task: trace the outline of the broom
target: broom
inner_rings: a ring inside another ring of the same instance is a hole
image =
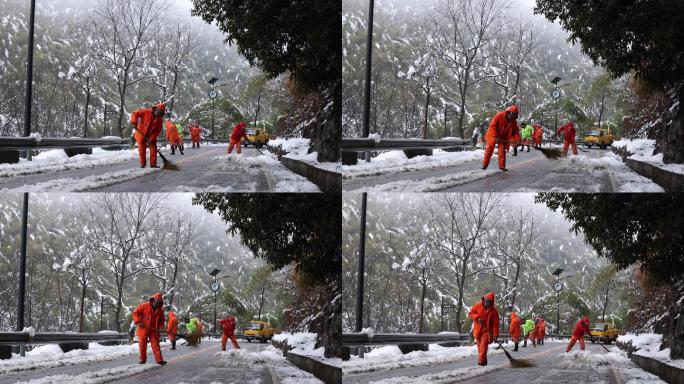
[[[165,157],[161,151],[158,151],[159,156],[161,157],[163,162],[163,166],[162,169],[168,170],[175,171],[179,170],[179,167],[171,162]],[[147,146],[150,146],[150,142],[148,138],[135,126],[134,127],[134,128],[143,138]]]
[[[526,368],[535,366],[528,360],[526,359],[517,359],[513,358],[507,350],[503,347],[501,343],[497,340],[498,345],[504,352],[510,363],[512,368]],[[493,334],[491,332],[484,323],[480,324],[485,328],[488,333],[490,338],[494,340]]]
[[[197,345],[202,336],[201,334],[187,334],[177,333],[173,334],[168,332],[164,330],[159,329],[150,327],[148,327],[149,330],[156,331],[165,334],[169,335],[173,335],[179,338],[183,339],[187,341],[189,345]]]
[[[552,160],[559,160],[562,155],[562,150],[558,148],[547,148],[537,147],[534,149],[536,149],[542,152],[542,153],[547,159]]]

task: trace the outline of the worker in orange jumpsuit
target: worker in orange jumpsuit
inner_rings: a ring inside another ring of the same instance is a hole
[[[579,341],[581,351],[585,351],[585,346],[584,333],[588,334],[593,341],[593,337],[591,334],[589,317],[585,316],[577,322],[566,349],[567,354],[574,346],[577,341]]]
[[[571,145],[572,149],[573,155],[578,155],[578,152],[575,140],[576,132],[573,122],[569,122],[569,123],[562,126],[558,129],[557,134],[563,134],[564,139],[563,150],[562,152],[563,156],[567,156],[568,149]]]
[[[241,144],[242,138],[247,139],[246,128],[246,122],[240,122],[234,126],[230,139],[229,147],[226,153],[231,154],[233,150],[233,148],[237,147],[237,153],[241,155]]]
[[[167,331],[169,335],[169,339],[172,345],[171,351],[176,349],[176,344],[178,328],[178,320],[175,314],[170,306],[168,306],[169,314],[168,312]]]
[[[234,349],[241,349],[237,342],[237,339],[235,335],[236,322],[236,318],[233,316],[226,316],[224,319],[220,320],[220,326],[222,330],[221,347],[222,351],[226,351],[227,340],[230,339],[232,343]]]
[[[544,343],[544,339],[546,331],[545,325],[545,321],[542,316],[539,316],[538,319],[535,331],[538,346],[539,345],[543,345]]]
[[[146,364],[147,348],[147,343],[150,342],[152,350],[154,354],[156,363],[163,366],[167,363],[163,359],[159,343],[160,339],[160,335],[159,331],[163,329],[164,323],[163,298],[161,293],[155,293],[148,301],[140,304],[132,313],[132,317],[134,322],[137,326],[136,334],[138,339],[140,358],[139,364]]]
[[[517,141],[521,140],[517,122],[518,114],[518,106],[512,105],[502,112],[498,112],[492,119],[489,127],[485,136],[486,145],[482,169],[487,169],[494,151],[494,147],[498,144],[498,165],[500,170],[507,171],[506,166],[506,152],[512,144],[517,153]]]
[[[494,293],[490,292],[483,296],[480,301],[474,304],[468,315],[473,321],[473,335],[477,344],[478,352],[478,365],[487,366],[487,356],[488,344],[496,341],[499,334],[499,315],[494,303],[495,297]]]
[[[184,154],[182,143],[178,130],[177,126],[170,120],[172,119],[167,119],[166,124],[166,137],[171,147],[172,156],[176,154],[175,153],[177,148],[181,154]]]
[[[142,108],[137,110],[132,113],[130,122],[134,127],[134,137],[137,142],[139,153],[139,157],[141,168],[146,168],[146,151],[149,146],[150,152],[150,164],[151,168],[158,168],[157,163],[157,137],[162,130],[163,118],[165,111],[165,104],[160,103],[150,108]]]
[[[201,129],[198,124],[195,123],[195,124],[190,127],[190,132],[192,144],[192,148],[198,148],[200,147],[200,143]]]
[[[511,312],[511,318],[509,328],[509,334],[512,340],[515,345],[514,351],[518,351],[518,346],[521,339],[521,319],[516,312]]]
[[[543,137],[543,132],[542,127],[538,124],[534,124],[533,139],[533,144],[534,148],[541,148],[541,145]]]

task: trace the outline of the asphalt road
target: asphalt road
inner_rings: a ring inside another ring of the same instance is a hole
[[[523,358],[533,363],[534,367],[524,368],[511,368],[506,356],[502,353],[488,355],[488,367],[492,369],[482,374],[462,380],[455,379],[452,381],[448,380],[443,382],[464,382],[478,384],[495,384],[504,383],[509,384],[522,383],[526,384],[543,383],[567,384],[586,383],[616,383],[616,376],[610,366],[598,366],[580,365],[558,355],[564,351],[567,341],[562,342],[546,342],[544,346],[521,348],[519,352],[510,352],[515,359]],[[477,356],[470,356],[451,363],[434,364],[425,366],[408,367],[386,371],[369,372],[350,375],[344,375],[343,383],[370,383],[391,378],[409,377],[413,378],[455,371],[466,372],[470,368],[477,368]],[[605,353],[601,346],[587,343],[587,349],[592,353]],[[579,350],[577,344],[573,350]]]
[[[237,162],[221,165],[217,157],[224,155],[226,150],[224,146],[203,146],[199,149],[186,148],[184,155],[171,156],[168,148],[161,149],[169,160],[180,168],[176,171],[140,169],[137,158],[125,162],[77,169],[71,169],[0,179],[0,190],[27,191],[49,191],[70,190],[75,185],[90,185],[94,187],[79,187],[78,191],[117,192],[163,192],[250,191],[265,192],[272,191],[275,183],[267,168],[256,166],[246,169],[244,165]],[[255,157],[261,154],[254,148],[244,148],[242,153],[243,157]],[[158,165],[163,165],[160,157]]]
[[[435,191],[442,192],[618,192],[622,184],[615,169],[587,169],[577,166],[568,165],[567,160],[553,161],[546,159],[540,151],[532,150],[528,152],[519,152],[517,157],[507,154],[507,164],[508,172],[498,171],[496,155],[492,159],[487,174],[481,171],[481,159],[464,163],[454,167],[415,171],[356,178],[343,181],[344,191],[382,190],[387,186],[408,180],[408,184],[419,184],[422,180],[427,184],[432,180],[449,179],[457,180],[451,184],[438,181],[445,187]],[[579,154],[595,160],[606,155],[608,151],[597,149],[586,149]],[[630,174],[630,178],[651,184],[649,180],[638,175],[625,166],[620,172]],[[469,181],[458,182],[460,173],[464,175],[477,175]],[[401,191],[401,186],[392,190],[396,192]],[[476,176],[482,174],[481,178]]]
[[[274,381],[271,373],[265,365],[251,365],[237,364],[230,366],[215,364],[216,358],[216,352],[220,352],[220,342],[204,340],[199,347],[189,347],[178,344],[176,351],[171,351],[169,346],[162,346],[163,358],[169,363],[164,367],[155,364],[151,349],[148,346],[148,361],[144,367],[149,369],[142,372],[129,376],[106,382],[125,383],[138,383],[143,382],[151,384],[156,383],[209,383],[213,382],[230,383],[237,383],[248,382],[256,384],[270,384]],[[57,383],[76,382],[84,376],[81,375],[90,372],[106,377],[107,370],[114,370],[129,366],[133,369],[140,367],[137,354],[131,354],[113,360],[23,371],[0,375],[0,384],[5,384],[38,380],[42,383],[59,382]],[[240,340],[240,345],[243,350],[254,352],[263,350],[270,344],[250,343]]]

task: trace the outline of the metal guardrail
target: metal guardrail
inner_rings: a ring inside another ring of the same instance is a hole
[[[473,141],[464,139],[442,140],[418,139],[386,139],[360,138],[342,138],[342,150],[351,152],[356,151],[388,150],[411,149],[442,148],[471,146]]]
[[[472,339],[470,334],[439,333],[441,334],[411,334],[381,333],[375,334],[371,337],[365,333],[342,333],[342,342],[345,347],[380,346],[387,345],[429,344],[468,343]],[[555,334],[546,334],[544,338],[570,338],[571,335]],[[510,334],[499,334],[499,339],[504,340],[510,340]]]
[[[128,146],[132,144],[130,138],[60,138],[44,137],[40,138],[30,137],[0,137],[0,149],[24,150],[35,149],[53,149],[77,147],[98,147],[117,146],[121,145]],[[229,140],[217,139],[202,139],[203,142],[220,143],[229,143]],[[163,138],[162,140],[157,140],[158,144],[165,145],[169,143]]]
[[[90,342],[125,341],[129,338],[128,333],[59,333],[41,332],[35,333],[32,337],[29,333],[23,332],[0,332],[0,345],[8,345],[12,346],[19,345],[32,345],[55,344]]]

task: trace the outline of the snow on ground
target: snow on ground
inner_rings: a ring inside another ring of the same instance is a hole
[[[0,178],[21,176],[34,174],[54,172],[65,170],[86,168],[110,164],[122,163],[138,157],[137,150],[106,151],[100,148],[93,148],[93,155],[80,154],[70,158],[66,154],[63,149],[57,149],[44,151],[33,157],[32,162],[22,158],[18,164],[0,164]]]
[[[684,164],[665,164],[663,160],[663,155],[662,153],[654,155],[655,145],[656,145],[655,140],[643,139],[636,139],[632,140],[625,140],[615,141],[612,147],[624,149],[632,154],[629,158],[634,160],[648,163],[667,171],[680,174],[684,174]]]
[[[370,382],[377,384],[446,384],[467,382],[467,380],[494,370],[502,369],[502,367],[485,366],[483,367],[471,367],[445,371],[433,374],[430,374],[417,377],[400,377],[390,378],[378,381]]]
[[[428,365],[452,362],[469,357],[476,358],[477,354],[477,346],[443,347],[437,344],[430,344],[428,351],[415,351],[403,355],[398,346],[386,346],[373,349],[369,352],[365,353],[364,358],[352,355],[350,360],[340,363],[344,374],[351,374],[374,371],[381,371],[397,369],[407,367],[423,366]],[[489,354],[503,353],[503,351],[491,348]]]
[[[684,369],[684,359],[671,359],[670,356],[671,349],[667,348],[660,350],[663,336],[660,334],[653,334],[647,333],[645,334],[627,334],[618,337],[617,342],[629,343],[637,349],[639,349],[634,354],[655,359],[663,363],[683,369]]]
[[[475,170],[462,172],[436,177],[419,180],[402,180],[374,186],[363,187],[351,192],[403,192],[408,193],[431,192],[439,191],[485,178],[498,172],[503,172],[496,169],[491,169],[487,170]]]
[[[40,346],[30,351],[26,352],[26,356],[22,357],[17,354],[13,354],[12,358],[7,360],[0,360],[0,374],[19,371],[66,366],[111,360],[124,356],[138,353],[138,345],[105,346],[95,343],[89,343],[89,350],[75,350],[65,353],[55,344]]]
[[[559,353],[558,356],[562,361],[561,366],[554,367],[559,369],[568,368],[580,368],[588,366],[595,369],[612,367],[615,372],[619,375],[624,383],[629,384],[655,384],[666,383],[655,375],[643,370],[637,366],[630,360],[625,352],[616,347],[612,347],[609,353],[598,353],[594,354],[587,351],[576,351],[568,353]]]
[[[10,192],[14,191],[27,192],[83,192],[112,185],[140,177],[150,173],[162,171],[160,169],[147,168],[143,169],[139,169],[110,172],[99,175],[93,175],[78,179],[74,178],[60,178],[41,183],[27,185],[14,189],[0,189],[0,192]]]
[[[316,152],[309,153],[310,147],[310,139],[298,138],[292,138],[288,139],[281,138],[269,141],[268,146],[280,149],[288,153],[284,157],[305,162],[319,168],[337,173],[341,173],[342,162],[330,163],[331,162],[323,163],[317,161],[318,153]]]
[[[153,369],[158,368],[158,366],[153,364],[141,365],[137,364],[113,368],[105,369],[99,371],[82,373],[83,374],[70,375],[66,374],[49,376],[24,382],[20,382],[16,384],[92,384],[107,383],[119,379],[128,377]]]
[[[612,183],[616,190],[613,192],[664,192],[664,189],[649,179],[641,176],[629,168],[624,164],[619,156],[611,152],[607,152],[605,155],[599,158],[594,158],[582,155],[569,156],[561,159],[559,163],[571,169],[582,168],[594,176],[596,180],[601,180],[606,172],[613,182]]]
[[[432,156],[419,156],[409,159],[404,152],[399,150],[383,152],[371,160],[371,162],[359,161],[358,165],[348,166],[342,166],[343,178],[348,180],[363,177],[398,173],[441,168],[456,166],[470,161],[481,160],[484,155],[484,151],[480,150],[456,152],[447,152],[441,149],[435,149]]]
[[[317,360],[326,364],[338,367],[342,366],[342,360],[339,358],[326,358],[324,354],[325,352],[325,347],[315,348],[317,337],[317,333],[281,333],[273,337],[273,341],[281,343],[284,342],[292,348],[289,353],[305,356]]]
[[[253,157],[249,157],[234,154],[217,156],[214,160],[217,170],[224,169],[228,171],[236,169],[236,165],[240,168],[245,169],[256,178],[261,171],[265,172],[270,180],[274,185],[275,192],[320,192],[319,188],[304,177],[296,174],[292,172],[282,165],[274,154],[269,153],[265,153],[261,155]],[[225,188],[221,190],[214,190],[209,187],[207,192],[230,192],[234,191],[233,189],[226,191]],[[256,191],[256,183],[246,188],[249,191]]]
[[[288,362],[278,349],[271,346],[261,352],[251,352],[239,349],[232,349],[225,352],[218,352],[216,361],[214,365],[221,367],[250,366],[257,368],[267,367],[277,378],[276,382],[284,384],[318,384],[322,382],[311,374],[297,368]]]

